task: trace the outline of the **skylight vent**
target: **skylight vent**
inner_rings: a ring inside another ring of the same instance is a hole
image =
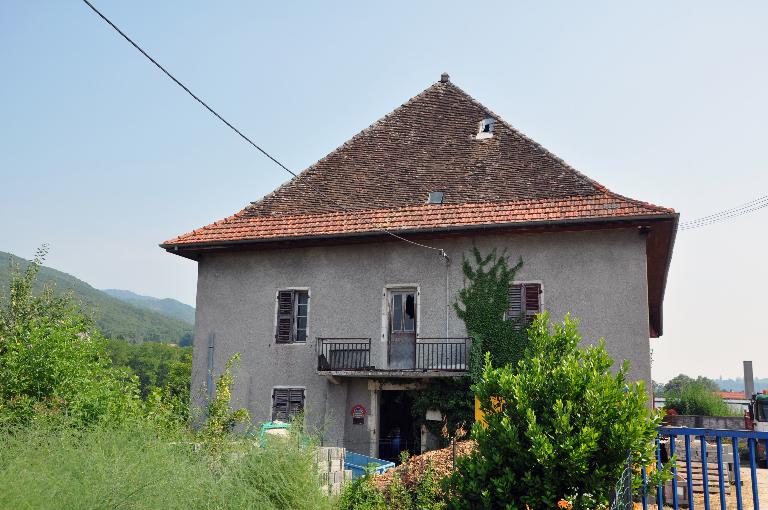
[[[443,202],[444,192],[442,191],[435,191],[433,192],[429,192],[429,194],[427,202],[429,204],[442,204]]]
[[[478,132],[476,139],[484,139],[491,138],[493,135],[495,119],[491,118],[485,118],[479,123]]]

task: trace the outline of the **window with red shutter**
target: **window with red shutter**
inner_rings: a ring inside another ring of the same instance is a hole
[[[507,315],[508,319],[519,319],[527,325],[531,324],[537,314],[541,312],[541,298],[542,288],[540,283],[515,283],[510,287],[509,298],[509,309]]]

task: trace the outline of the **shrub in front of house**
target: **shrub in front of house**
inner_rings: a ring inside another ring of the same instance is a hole
[[[506,366],[495,368],[487,360],[481,380],[473,387],[485,413],[486,429],[476,423],[472,433],[477,442],[477,450],[470,455],[457,460],[457,472],[445,480],[449,509],[492,509],[501,508],[532,509],[555,508],[564,497],[576,508],[593,508],[607,503],[612,488],[621,475],[631,450],[633,465],[644,465],[653,459],[653,443],[660,417],[650,412],[646,404],[647,394],[642,382],[627,382],[628,363],[612,373],[613,363],[602,342],[582,349],[576,322],[567,316],[562,324],[550,324],[547,314],[541,314],[529,329],[529,344],[526,354],[516,367]],[[503,400],[501,411],[495,410],[492,398]]]

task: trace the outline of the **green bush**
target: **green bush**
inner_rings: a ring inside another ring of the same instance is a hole
[[[372,482],[372,474],[366,473],[365,475],[354,480],[350,483],[346,484],[339,498],[337,506],[338,510],[387,510],[387,503],[383,494],[376,489]],[[400,490],[392,494],[399,498]]]
[[[689,415],[720,416],[729,416],[734,414],[722,398],[712,390],[710,386],[704,382],[696,380],[691,380],[677,389],[667,393],[665,405],[665,409],[673,409],[680,414]]]
[[[629,451],[635,465],[646,465],[653,457],[658,415],[652,415],[646,405],[647,396],[642,382],[633,384],[626,381],[628,363],[611,373],[612,362],[602,342],[586,348],[578,348],[580,340],[576,323],[567,316],[563,324],[550,326],[547,314],[541,314],[529,329],[530,347],[517,367],[493,368],[487,360],[482,379],[473,387],[486,415],[487,429],[475,424],[473,434],[478,446],[475,452],[457,460],[457,471],[447,479],[446,489],[450,492],[449,507],[454,509],[553,508],[562,497],[570,496],[578,509],[585,506],[585,497],[606,503],[611,489],[621,474]],[[495,411],[493,398],[503,399],[502,411]]]
[[[0,302],[0,424],[7,426],[26,422],[48,414],[66,415],[87,424],[100,420],[120,420],[140,412],[141,404],[138,394],[138,381],[126,371],[113,368],[105,354],[103,337],[93,330],[87,318],[80,314],[68,296],[55,296],[51,288],[47,287],[37,296],[32,291],[44,254],[43,249],[22,275],[19,271],[13,275],[7,300]]]

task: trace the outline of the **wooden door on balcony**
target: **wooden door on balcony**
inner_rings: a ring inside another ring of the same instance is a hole
[[[390,320],[389,337],[389,367],[395,369],[413,369],[415,361],[416,339],[416,289],[400,289],[389,291],[389,316]]]

